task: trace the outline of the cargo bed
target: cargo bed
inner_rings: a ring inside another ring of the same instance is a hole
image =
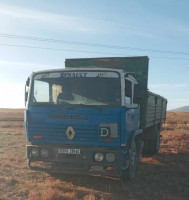
[[[156,124],[162,123],[166,118],[166,114],[167,100],[159,95],[156,94],[149,91],[147,93],[147,104],[146,121],[146,128],[152,126]]]

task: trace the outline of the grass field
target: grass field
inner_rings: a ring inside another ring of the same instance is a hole
[[[164,131],[162,132],[161,147],[160,153],[152,158],[148,157],[142,158],[142,162],[136,178],[133,182],[129,182],[124,185],[118,178],[103,177],[99,176],[59,175],[57,177],[53,177],[44,172],[40,172],[32,171],[27,168],[25,148],[26,141],[23,122],[24,114],[24,110],[0,109],[0,200],[8,199],[15,200],[27,200],[72,200],[76,199],[87,200],[123,200],[127,199],[136,200],[143,199],[148,200],[185,200],[189,199],[189,113],[168,113],[166,122],[164,125]]]

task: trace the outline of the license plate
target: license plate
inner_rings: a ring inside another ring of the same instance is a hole
[[[99,172],[103,172],[103,167],[101,166],[91,166],[91,170],[94,171]]]
[[[71,149],[63,148],[59,148],[58,151],[59,154],[80,154],[80,149]]]

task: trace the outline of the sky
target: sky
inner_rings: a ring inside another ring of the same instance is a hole
[[[74,58],[124,56],[149,56],[149,76],[148,87],[150,91],[161,95],[168,99],[168,109],[172,109],[183,106],[189,105],[189,14],[188,10],[189,4],[189,0],[157,0],[153,1],[147,0],[122,0],[118,1],[114,0],[82,0],[78,1],[74,0],[34,0],[30,1],[20,0],[0,0],[0,93],[0,108],[24,108],[24,89],[27,78],[33,71],[64,68],[66,58]]]

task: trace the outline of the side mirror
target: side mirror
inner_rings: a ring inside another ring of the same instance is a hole
[[[144,94],[144,90],[142,86],[139,84],[135,84],[134,87],[134,92],[133,103],[140,104],[142,103],[143,98]]]
[[[26,103],[28,99],[28,88],[30,83],[30,79],[29,76],[26,82],[25,89],[25,105],[26,107]]]
[[[25,105],[26,107],[26,103],[28,98],[28,90],[27,92],[25,88]]]
[[[26,82],[26,86],[29,87],[30,81],[30,79],[29,76]]]

